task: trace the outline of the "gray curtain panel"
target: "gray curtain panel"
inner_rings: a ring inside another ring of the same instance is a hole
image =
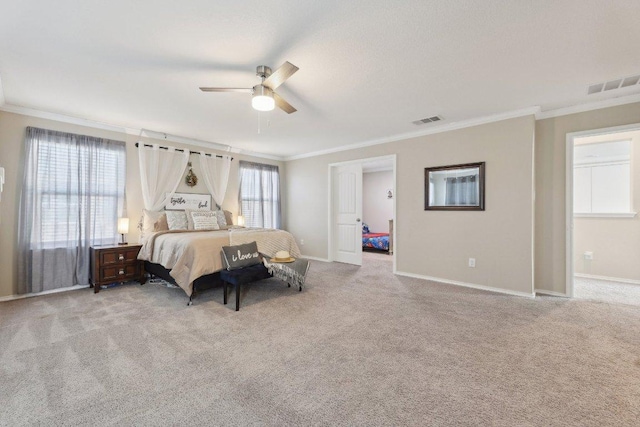
[[[279,177],[279,171],[278,166],[243,161],[239,161],[240,179],[240,185],[239,198],[240,214],[244,216],[246,226],[250,227],[273,228],[280,228],[281,220]]]
[[[92,245],[116,243],[117,239],[117,218],[123,215],[125,199],[125,182],[126,154],[124,142],[29,127],[26,131],[24,177],[20,203],[20,221],[18,234],[18,259],[19,293],[38,292],[76,285],[88,285],[90,264],[89,252]]]
[[[478,205],[478,199],[477,176],[475,175],[446,178],[446,205],[463,206],[473,206]]]

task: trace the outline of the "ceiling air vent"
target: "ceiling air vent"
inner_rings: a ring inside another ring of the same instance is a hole
[[[605,82],[601,83],[593,84],[588,87],[588,95],[599,93],[616,89],[624,88],[637,85],[640,81],[640,75],[630,76],[631,77],[620,78]]]
[[[411,122],[416,125],[421,125],[429,123],[436,122],[443,120],[443,119],[441,116],[437,115],[435,116],[418,120]]]

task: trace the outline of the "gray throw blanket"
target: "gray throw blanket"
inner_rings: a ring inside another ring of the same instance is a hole
[[[270,262],[271,258],[263,254],[263,263],[269,272],[271,274],[275,277],[286,282],[291,285],[297,286],[301,289],[304,284],[309,267],[309,260],[299,258],[292,262],[288,263]]]

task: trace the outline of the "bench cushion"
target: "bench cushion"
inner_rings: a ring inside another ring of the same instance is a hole
[[[256,281],[272,277],[265,266],[262,264],[256,264],[254,265],[234,270],[224,270],[220,271],[220,276],[222,280],[233,285],[242,285]]]

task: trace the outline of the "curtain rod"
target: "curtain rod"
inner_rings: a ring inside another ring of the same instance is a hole
[[[190,155],[191,154],[196,154],[200,155],[201,153],[202,152],[189,150]],[[168,151],[169,147],[159,146],[160,149],[164,149]],[[185,150],[183,149],[175,148],[175,151],[184,152]],[[144,144],[145,147],[149,147],[151,148],[154,146],[149,144]],[[221,155],[215,155],[215,157],[219,158],[223,158],[223,156]],[[212,156],[214,155],[207,153],[203,153],[207,156]],[[139,143],[137,142],[136,141],[135,146],[135,147],[139,147]],[[231,160],[233,160],[233,157],[231,157]]]

